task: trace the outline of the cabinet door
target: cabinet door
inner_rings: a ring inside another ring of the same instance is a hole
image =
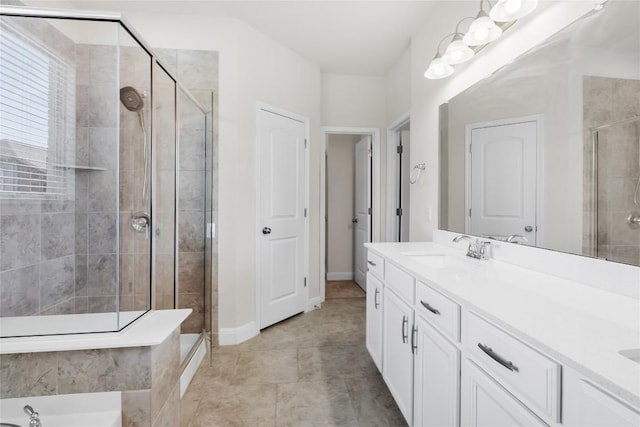
[[[462,425],[472,427],[542,427],[547,425],[543,422],[479,368],[474,363],[467,359],[463,365],[462,374],[463,387],[462,394]]]
[[[413,323],[413,312],[410,306],[393,293],[389,288],[385,287],[383,298],[383,377],[398,406],[409,424],[412,418],[413,356],[411,349],[411,330]]]
[[[382,373],[382,306],[383,301],[382,292],[382,283],[368,272],[366,282],[367,286],[366,303],[366,346],[376,366]]]
[[[429,427],[439,427],[444,426],[455,427],[459,426],[459,389],[460,351],[424,320],[416,314],[416,347],[414,354],[414,426]]]

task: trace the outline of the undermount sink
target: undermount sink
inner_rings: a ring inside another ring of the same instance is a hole
[[[415,252],[401,252],[401,255],[406,256],[412,260],[426,266],[426,267],[436,269],[443,269],[447,268],[456,269],[465,269],[475,267],[472,263],[461,260],[454,256],[441,253],[427,252],[421,252],[417,251]]]
[[[624,350],[619,351],[620,354],[628,359],[632,360],[633,362],[640,363],[640,348],[636,349],[632,349]]]

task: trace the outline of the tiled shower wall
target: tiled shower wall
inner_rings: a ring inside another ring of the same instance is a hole
[[[610,127],[599,131],[598,146],[597,230],[597,243],[598,257],[625,263],[640,265],[640,229],[627,224],[626,218],[631,212],[640,211],[640,207],[634,203],[634,194],[640,175],[640,123],[635,122]],[[593,253],[594,249],[589,243],[593,241],[590,225],[594,214],[591,204],[594,194],[590,186],[593,154],[590,128],[612,123],[640,113],[640,80],[607,78],[590,76],[585,76],[583,82],[583,99],[584,111],[583,122],[585,131],[584,152],[584,252],[588,254]]]
[[[218,172],[217,152],[218,148],[217,135],[218,53],[213,51],[158,49],[156,51],[163,63],[193,95],[208,113],[206,122],[185,95],[181,95],[179,163],[179,182],[178,279],[177,292],[178,308],[193,308],[193,313],[182,325],[182,333],[198,333],[204,328],[217,332],[217,237],[209,238],[205,236],[207,223],[217,223],[217,181]]]
[[[69,197],[53,200],[6,198],[0,198],[0,316],[22,316],[42,314],[54,314],[75,312],[75,253],[74,249],[75,221],[74,215],[75,204],[71,193]],[[5,22],[10,23],[38,44],[46,47],[65,62],[73,64],[75,57],[75,47],[72,41],[44,21],[37,22],[23,18],[1,19]],[[74,150],[72,146],[65,152],[67,162],[74,163]],[[73,172],[67,172],[72,194]],[[66,136],[73,142],[73,134]]]

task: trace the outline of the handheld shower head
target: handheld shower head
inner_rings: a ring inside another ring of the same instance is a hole
[[[127,86],[120,89],[120,99],[124,106],[130,111],[138,112],[141,111],[144,105],[143,99],[139,92],[134,88],[130,86]]]

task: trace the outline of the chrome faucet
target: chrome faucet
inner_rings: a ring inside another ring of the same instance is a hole
[[[34,411],[34,410],[30,405],[26,405],[23,409],[26,414],[30,417],[29,427],[42,427],[42,424],[39,417],[39,413]]]
[[[505,242],[514,243],[527,243],[528,239],[524,236],[517,234],[512,234],[505,239]]]
[[[467,235],[458,235],[452,241],[456,243],[463,239],[469,241],[469,245],[467,251],[467,256],[484,261],[488,259],[487,248],[491,243],[491,242],[478,239],[474,239]]]

